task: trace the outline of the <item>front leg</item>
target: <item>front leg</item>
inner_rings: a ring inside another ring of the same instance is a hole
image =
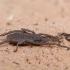
[[[68,36],[64,38],[66,39],[66,40],[70,42],[70,36]]]
[[[8,42],[7,40],[0,42],[0,46],[1,45]]]
[[[54,43],[46,43],[43,45],[55,45],[65,48],[67,48],[68,51],[70,48],[70,47],[62,45],[61,46],[58,42],[58,44]]]

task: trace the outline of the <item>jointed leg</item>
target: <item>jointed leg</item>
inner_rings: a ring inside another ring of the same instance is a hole
[[[47,43],[44,45],[56,45],[62,47],[67,48],[68,51],[70,48],[70,47],[65,46],[63,45],[52,43]]]
[[[18,50],[18,45],[19,45],[18,43],[14,51],[15,52],[19,51]]]
[[[37,45],[56,45],[62,47],[69,49],[70,49],[69,47],[62,45],[59,44],[61,43],[55,44],[57,43],[52,43],[46,42],[48,43],[42,42],[36,42],[29,40],[31,41],[26,41],[27,43]]]
[[[28,32],[32,32],[30,33],[35,34],[35,32],[27,29],[21,28],[22,31],[27,33]]]
[[[0,36],[4,36],[12,33],[19,32],[24,32],[22,33],[30,32],[34,34],[35,34],[35,32],[27,29],[22,29],[20,30],[13,30],[6,33],[0,34]]]
[[[63,35],[67,41],[70,41],[70,34],[64,33],[62,33],[58,36],[62,37]]]
[[[14,51],[15,52],[19,51],[18,50],[18,46],[24,43],[25,41],[24,40],[22,41],[17,43],[17,45]]]
[[[0,36],[4,36],[12,33],[18,32],[22,32],[22,30],[12,30],[14,31],[10,31],[6,33],[0,34]]]
[[[58,44],[56,45],[62,47],[67,48],[68,51],[70,48],[70,47],[69,47],[62,45]]]
[[[66,36],[68,34],[64,33],[60,33],[62,34],[59,34],[59,36]]]
[[[46,37],[54,38],[54,36],[53,35],[45,34],[39,33],[39,35]]]
[[[50,34],[44,34],[40,33],[39,35],[40,35],[46,40],[58,41],[59,41],[59,40],[58,36],[48,35]]]
[[[66,40],[70,42],[70,36],[68,36],[64,38],[66,39]]]

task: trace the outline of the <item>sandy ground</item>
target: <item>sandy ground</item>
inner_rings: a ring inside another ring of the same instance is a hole
[[[17,29],[26,28],[32,30],[33,30],[37,33],[42,33],[54,35],[58,35],[58,34],[63,32],[70,33],[70,0],[0,0],[0,34],[3,33],[8,32],[8,31]],[[0,70],[70,70],[70,50],[68,51],[64,48],[62,48],[57,46],[53,46],[53,48],[46,46],[35,46],[31,47],[29,46],[19,47],[18,52],[13,52],[14,48],[15,50],[15,46],[13,47],[14,46],[7,44],[5,44],[0,46]],[[70,44],[66,42],[66,45],[68,45]],[[4,39],[4,37],[0,37],[2,39]]]

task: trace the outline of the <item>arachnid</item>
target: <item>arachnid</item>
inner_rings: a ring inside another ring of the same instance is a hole
[[[48,34],[42,34],[40,33],[40,34],[36,34],[35,32],[27,29],[21,29],[21,30],[13,30],[13,31],[9,31],[9,32],[2,34],[0,36],[4,36],[7,35],[6,38],[4,41],[0,42],[0,45],[4,44],[4,43],[9,43],[10,44],[16,45],[16,49],[13,51],[16,52],[18,50],[18,46],[20,46],[20,45],[29,45],[30,44],[30,45],[57,45],[58,46],[64,47],[69,49],[69,47],[60,45],[60,41],[59,41],[59,38],[57,36],[48,35]],[[55,42],[58,42],[58,44],[56,43]],[[52,42],[51,42],[52,41]],[[53,41],[54,41],[54,42]],[[52,42],[53,42],[53,43]]]
[[[2,42],[0,42],[0,45],[5,43],[9,42],[9,44],[17,45],[15,51],[14,49],[15,53],[18,49],[18,46],[21,45],[30,45],[28,44],[35,45],[43,45],[44,43],[43,35],[42,37],[41,34],[35,34],[35,32],[27,29],[22,29],[20,30],[16,30],[10,31],[6,33],[0,35],[0,36],[4,36],[7,35],[5,40]]]

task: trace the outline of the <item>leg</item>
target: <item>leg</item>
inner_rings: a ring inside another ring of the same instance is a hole
[[[14,51],[15,52],[19,51],[18,50],[18,46],[24,43],[26,41],[20,41],[22,42],[18,42],[16,47]]]
[[[0,34],[0,36],[4,36],[12,33],[19,32],[27,32],[27,31],[32,33],[35,34],[35,32],[27,29],[23,29],[19,30],[13,30],[6,33]]]
[[[67,48],[68,51],[70,48],[70,47],[65,46],[58,44],[56,45],[62,47]]]
[[[18,50],[18,45],[19,45],[18,43],[14,51],[15,52],[19,51]]]
[[[64,33],[62,33],[58,36],[62,37],[63,35],[67,41],[70,41],[70,34]]]
[[[64,35],[62,36],[66,35],[66,33],[62,33],[58,35],[61,36]]]
[[[44,34],[40,33],[39,35],[40,35],[46,40],[58,41],[59,41],[59,40],[58,36],[48,35],[50,34]]]
[[[47,43],[44,45],[56,45],[62,47],[67,48],[68,51],[70,48],[70,47],[65,46],[63,45],[52,43]]]
[[[53,35],[45,34],[40,33],[38,34],[45,37],[49,37],[53,38],[54,36]]]
[[[61,39],[63,39],[63,37],[65,37],[69,35],[70,34],[62,33],[57,36]]]
[[[32,32],[30,33],[35,34],[35,32],[27,29],[21,28],[22,31],[27,33],[28,32]]]
[[[66,46],[61,45],[58,43],[59,44],[53,43],[46,42],[48,43],[42,42],[36,42],[29,40],[31,41],[26,41],[27,43],[35,45],[56,45],[62,47],[67,48],[68,51],[70,48]]]
[[[66,36],[65,39],[68,41],[70,41],[70,36]]]
[[[10,31],[6,33],[0,34],[0,36],[4,36],[12,33],[18,32],[22,32],[22,30],[12,30],[14,31]]]

